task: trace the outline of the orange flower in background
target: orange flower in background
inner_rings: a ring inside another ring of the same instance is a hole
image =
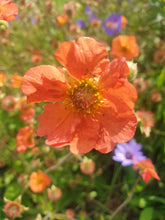
[[[127,59],[125,60],[130,60],[134,57],[137,57],[139,54],[139,47],[137,43],[136,42],[136,38],[133,36],[126,36],[120,35],[116,37],[112,40],[112,48],[110,53],[113,58],[119,58],[124,57]]]
[[[149,159],[142,160],[139,162],[135,160],[137,159],[133,158],[133,161],[137,164],[133,166],[133,169],[136,170],[138,169],[139,170],[141,175],[143,179],[146,183],[150,181],[152,177],[153,177],[158,180],[160,180],[160,178],[155,170],[155,168],[151,160]]]
[[[17,152],[22,153],[28,150],[30,148],[28,147],[33,147],[35,144],[34,138],[35,130],[33,126],[31,125],[24,127],[19,129],[18,134],[17,132],[16,140]]]
[[[126,26],[128,22],[126,17],[125,16],[121,16],[122,20],[122,28]]]
[[[1,104],[3,109],[10,112],[14,111],[16,108],[17,103],[15,98],[12,96],[8,96],[4,97]]]
[[[23,76],[20,76],[16,73],[12,75],[11,78],[11,87],[14,88],[20,88],[21,87],[22,77]]]
[[[29,178],[30,179],[29,186],[32,191],[36,193],[41,193],[46,187],[50,185],[51,181],[50,177],[46,174],[45,174],[40,170],[36,171],[38,172],[32,172]]]
[[[27,99],[26,97],[22,97],[19,101],[18,105],[21,112],[21,113],[20,117],[22,121],[27,122],[31,119],[32,119],[35,113],[34,104],[34,103],[27,104]]]
[[[4,83],[6,82],[7,78],[4,73],[0,71],[0,88],[3,87]]]
[[[10,21],[14,20],[18,13],[18,9],[17,5],[10,0],[1,0],[0,3],[0,20],[3,20]]]
[[[67,15],[65,14],[63,15],[57,15],[56,18],[57,22],[59,26],[62,26],[67,23]]]
[[[139,122],[140,120],[140,128],[141,132],[145,134],[146,137],[149,137],[150,136],[151,128],[154,126],[155,122],[155,117],[153,112],[144,110],[140,110],[136,112],[136,113],[138,120]]]
[[[34,50],[33,53],[33,55],[31,59],[33,63],[37,64],[41,63],[42,59],[40,52],[36,50]]]
[[[72,219],[73,217],[74,219],[75,213],[74,209],[67,209],[65,213],[67,217]]]
[[[82,154],[91,151],[93,148],[103,153],[112,151],[116,143],[122,143],[126,142],[132,138],[134,134],[137,122],[136,117],[132,111],[137,95],[135,88],[126,79],[129,73],[129,69],[124,58],[114,60],[110,63],[108,58],[108,54],[105,47],[92,38],[80,37],[77,43],[74,41],[62,43],[56,52],[54,57],[66,68],[62,71],[59,67],[47,65],[40,66],[29,69],[23,78],[22,85],[22,90],[27,96],[28,103],[33,102],[54,102],[45,105],[45,112],[39,116],[39,127],[37,132],[39,136],[47,136],[46,144],[57,148],[70,145],[70,151],[75,154]]]

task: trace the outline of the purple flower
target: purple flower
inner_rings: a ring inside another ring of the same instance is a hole
[[[84,28],[85,26],[85,21],[81,19],[78,19],[76,22],[77,26],[81,28]]]
[[[133,157],[138,161],[140,161],[146,159],[146,158],[141,151],[142,145],[138,143],[136,143],[134,139],[133,139],[128,142],[123,144],[118,144],[115,149],[114,152],[114,156],[111,158],[114,160],[122,163],[122,166],[126,166],[135,164],[132,159]]]
[[[92,15],[94,12],[90,10],[90,8],[91,7],[87,6],[85,8],[85,14]]]
[[[122,25],[122,16],[119,14],[111,14],[104,23],[103,26],[103,27],[105,31],[108,36],[119,33],[120,30]]]

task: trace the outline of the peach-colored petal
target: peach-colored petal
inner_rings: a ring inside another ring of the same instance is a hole
[[[59,71],[59,69],[54,66],[48,65],[42,65],[40,66],[34,67],[28,70],[23,78],[22,83],[22,89],[23,93],[27,95],[27,101],[28,103],[33,102],[39,102],[46,101],[50,102],[59,101],[63,100],[65,96],[67,87],[63,73]]]
[[[70,151],[74,154],[82,154],[87,153],[93,149],[96,144],[99,127],[99,123],[96,121],[92,120],[91,116],[86,116],[81,122],[78,127],[76,131],[76,132],[75,136],[71,142],[70,147]]]
[[[45,143],[52,146],[59,147],[69,144],[72,140],[75,134],[76,129],[80,122],[80,118],[78,117],[76,113],[71,112],[68,108],[68,107],[61,103],[56,103],[54,104],[49,104],[45,105],[45,111],[39,116],[38,120],[40,124],[39,125],[37,133],[40,136],[47,136],[47,139]]]
[[[105,69],[100,78],[99,83],[106,89],[107,89],[114,86],[120,78],[121,79],[126,78],[129,74],[129,69],[127,64],[125,58],[120,58],[122,59],[115,59],[107,65]]]
[[[97,116],[99,119],[102,128],[103,127],[108,132],[111,138],[111,141],[114,143],[118,142],[119,143],[124,143],[130,140],[134,135],[136,127],[137,121],[136,117],[130,108],[123,102],[121,101],[119,104],[118,101],[113,97],[111,97],[111,102],[109,106],[107,107],[103,107],[102,109],[102,113]]]
[[[111,100],[112,97],[115,97],[117,102],[118,99],[119,103],[121,99],[123,101],[132,109],[133,109],[135,105],[135,101],[137,100],[137,92],[134,86],[126,80],[122,80],[124,81],[120,81],[112,88],[105,90],[104,96],[108,99]]]
[[[146,182],[147,183],[151,180],[152,176],[150,172],[147,171],[149,170],[147,170],[143,171],[143,173],[141,175],[145,183]]]
[[[62,43],[60,47],[55,53],[55,58],[68,70],[70,74],[79,79],[80,79],[85,75],[92,75],[91,70],[92,69],[94,68],[96,64],[106,57],[108,57],[108,54],[106,48],[95,40],[96,39],[85,37],[80,37],[77,43],[75,41],[67,42]]]
[[[3,2],[0,2],[0,20],[3,20],[10,21],[14,20],[18,13],[18,8],[16,4],[11,2],[12,1],[6,1],[0,0]]]
[[[101,152],[102,153],[107,153],[111,151],[112,151],[115,146],[115,144],[116,143],[112,142],[110,134],[105,128],[101,128],[99,132],[99,137],[97,143],[95,147],[95,149]]]

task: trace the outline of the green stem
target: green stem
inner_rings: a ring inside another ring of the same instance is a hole
[[[47,169],[46,169],[44,173],[47,173],[51,171],[55,170],[64,163],[71,157],[74,155],[71,153],[69,153],[63,157],[58,163],[53,166],[52,166]]]
[[[139,175],[130,193],[126,200],[115,210],[109,219],[110,220],[111,220],[120,212],[123,207],[127,205],[132,198],[133,195],[136,187],[141,177],[140,175]]]

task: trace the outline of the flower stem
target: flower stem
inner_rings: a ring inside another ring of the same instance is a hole
[[[136,187],[141,177],[140,175],[139,175],[130,193],[126,200],[115,210],[109,219],[110,220],[112,220],[118,213],[119,212],[120,212],[123,207],[127,205],[130,200],[131,200],[134,193]]]
[[[69,152],[69,153],[62,158],[58,163],[53,166],[52,166],[45,170],[44,174],[45,172],[45,174],[51,171],[55,170],[64,163],[66,162],[64,161],[67,161],[72,155],[73,157],[73,154]]]

